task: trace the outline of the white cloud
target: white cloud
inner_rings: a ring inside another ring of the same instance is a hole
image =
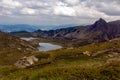
[[[63,2],[59,1],[57,1],[56,4],[58,6],[67,6],[67,4]]]
[[[31,16],[32,17],[30,18],[34,20],[30,20],[28,21],[35,22],[41,22],[41,23],[46,21],[46,23],[52,21],[53,21],[53,24],[57,22],[69,23],[76,22],[81,22],[81,23],[85,22],[87,23],[91,21],[91,20],[95,20],[101,17],[102,18],[109,20],[111,20],[120,19],[120,0],[0,0],[0,17],[2,16],[6,16],[6,21],[4,22],[10,22],[8,21],[7,21],[7,17],[14,16],[17,21],[20,21],[18,20],[20,17],[21,21],[19,22],[24,22],[24,17],[28,17],[27,18]],[[21,15],[21,14],[25,14],[26,15]],[[39,21],[38,20],[37,18],[39,18]],[[23,17],[23,21],[22,19]],[[1,18],[0,20],[2,20]],[[43,20],[44,18],[44,21]]]
[[[67,2],[69,4],[74,5],[79,3],[79,0],[65,0],[65,2]]]
[[[57,15],[72,16],[76,16],[75,11],[73,8],[65,6],[55,6],[54,9],[54,14]]]
[[[31,15],[36,13],[37,12],[33,9],[27,8],[23,8],[21,11],[22,14],[27,14]]]
[[[92,18],[105,17],[103,18],[109,17],[107,15],[102,12],[98,11],[97,10],[93,8],[89,8],[82,5],[77,5],[79,6],[74,6],[73,8],[76,12],[77,16],[83,18]]]
[[[1,10],[0,15],[12,15],[12,12],[8,10]]]
[[[20,2],[12,0],[2,0],[1,2],[0,0],[0,4],[2,7],[11,8],[21,7],[22,5]]]
[[[118,7],[120,7],[119,3],[120,5],[120,0],[86,0],[88,1],[84,1],[84,5],[87,5],[85,6],[89,8],[93,7],[97,10],[106,14],[110,16],[115,16],[113,15],[120,16],[120,8]]]
[[[69,16],[73,16],[81,18],[98,18],[98,16],[101,17],[106,18],[110,16],[107,15],[103,12],[98,11],[96,8],[92,7],[86,7],[85,4],[76,5],[72,6],[69,7],[68,5],[64,5],[62,2],[60,6],[53,6],[54,8],[54,14],[58,15]]]

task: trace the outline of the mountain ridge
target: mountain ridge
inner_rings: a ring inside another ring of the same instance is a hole
[[[94,23],[90,25],[84,26],[77,26],[66,28],[59,29],[53,30],[47,30],[49,31],[43,30],[45,31],[41,30],[40,29],[30,33],[25,34],[14,32],[10,34],[13,34],[18,36],[22,36],[23,38],[23,36],[27,37],[25,36],[39,37],[37,38],[42,37],[47,39],[50,38],[59,40],[62,39],[72,41],[76,41],[80,42],[77,44],[87,43],[102,42],[110,40],[116,38],[120,37],[120,20],[109,22],[107,22],[103,19],[101,18]]]
[[[97,38],[104,35],[104,37],[105,37],[109,39],[116,37],[116,35],[119,35],[120,33],[120,27],[119,27],[120,25],[116,25],[118,26],[117,28],[115,24],[112,24],[116,22],[116,21],[110,24],[110,22],[107,23],[106,21],[100,18],[100,19],[93,24],[88,26],[83,26],[85,27],[80,26],[62,29],[53,30],[47,31],[36,31],[32,33],[34,34],[38,34],[38,37],[41,33],[42,35],[40,36],[44,35],[48,37],[51,36],[49,37],[60,38],[62,37],[63,38],[73,39],[71,38],[76,39],[86,39],[86,37],[92,38],[94,38],[92,39]],[[110,34],[113,30],[117,30],[118,33],[117,33],[112,34],[114,35]],[[103,38],[106,40],[108,39]]]

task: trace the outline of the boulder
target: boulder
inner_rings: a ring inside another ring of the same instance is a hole
[[[83,52],[84,55],[91,56],[91,53],[88,51]]]
[[[25,68],[32,65],[36,62],[39,61],[37,60],[39,59],[34,56],[30,56],[28,57],[24,57],[18,60],[14,65],[21,68]]]

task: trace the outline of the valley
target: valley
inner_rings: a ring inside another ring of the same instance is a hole
[[[13,80],[17,78],[17,79],[24,80],[31,80],[46,79],[44,80],[51,79],[55,80],[58,79],[62,80],[83,79],[81,80],[88,79],[95,79],[99,80],[104,79],[112,80],[117,78],[118,80],[119,78],[119,72],[120,64],[119,66],[120,59],[119,61],[120,53],[119,55],[120,51],[120,39],[116,39],[109,42],[99,43],[92,44],[81,47],[70,49],[70,48],[51,51],[45,52],[40,52],[34,53],[34,55],[38,60],[39,61],[34,64],[25,68],[18,68],[14,66],[10,66],[2,67],[0,69],[0,73],[1,79],[13,79]],[[5,76],[7,77],[4,77]]]
[[[47,31],[39,30],[32,32],[23,31],[13,32],[8,33],[0,32],[0,79],[3,80],[119,80],[120,78],[120,26],[119,21],[107,22],[101,18],[93,24],[92,25],[84,26],[78,26]]]
[[[0,0],[0,80],[120,80],[120,0]]]

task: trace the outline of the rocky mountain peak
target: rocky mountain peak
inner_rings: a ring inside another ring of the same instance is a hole
[[[101,18],[95,22],[90,28],[91,30],[95,30],[95,31],[99,30],[103,30],[107,29],[107,22],[103,19]]]
[[[100,18],[99,20],[95,22],[96,25],[100,25],[107,24],[107,23],[104,19]]]

